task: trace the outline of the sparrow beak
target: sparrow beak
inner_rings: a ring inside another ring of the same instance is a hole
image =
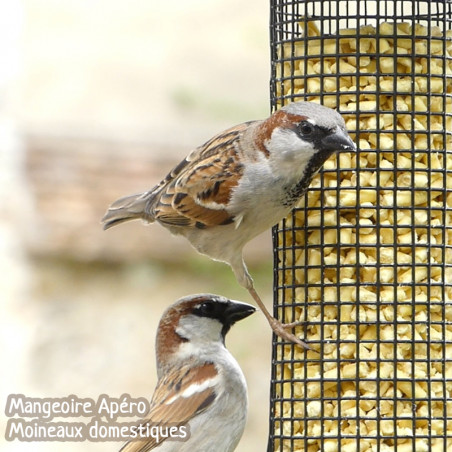
[[[252,314],[256,311],[255,307],[249,304],[233,300],[229,300],[226,308],[224,312],[224,316],[226,321],[231,325],[237,321],[245,318]]]
[[[351,140],[350,136],[345,131],[338,127],[337,127],[335,131],[325,137],[321,142],[321,150],[329,152],[356,152],[356,147],[355,143]]]

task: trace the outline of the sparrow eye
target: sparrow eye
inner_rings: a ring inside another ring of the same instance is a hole
[[[314,126],[308,122],[302,122],[299,127],[299,129],[300,133],[304,136],[308,136],[312,134],[314,131]]]
[[[215,311],[216,309],[214,304],[212,303],[204,302],[206,303],[202,303],[200,307],[200,310],[202,314],[207,316],[212,315]]]

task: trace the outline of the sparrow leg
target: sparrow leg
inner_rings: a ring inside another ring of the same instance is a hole
[[[288,330],[293,328],[303,323],[304,322],[294,322],[285,324],[280,321],[272,316],[268,311],[265,305],[262,301],[260,297],[255,290],[252,284],[251,287],[247,287],[248,291],[255,301],[265,316],[269,324],[272,329],[278,336],[287,341],[292,342],[299,345],[307,350],[313,349],[307,344],[292,333],[291,334]]]
[[[253,279],[251,277],[241,256],[239,261],[230,264],[235,275],[239,283],[246,288],[257,304],[266,318],[275,334],[285,340],[299,345],[307,350],[311,350],[312,348],[292,333],[287,330],[289,330],[303,323],[304,322],[295,322],[284,324],[270,314],[254,287]]]

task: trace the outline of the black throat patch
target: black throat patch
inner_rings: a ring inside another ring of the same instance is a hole
[[[285,196],[282,204],[286,207],[292,208],[306,192],[314,177],[327,159],[335,152],[333,151],[322,151],[316,153],[311,159],[306,167],[302,178],[294,185],[287,186],[285,189]]]

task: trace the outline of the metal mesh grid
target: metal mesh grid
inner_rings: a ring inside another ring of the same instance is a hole
[[[275,265],[275,314],[285,321],[297,319],[307,322],[298,332],[316,351],[305,352],[274,337],[271,394],[271,407],[269,451],[452,451],[452,49],[452,1],[417,1],[271,0],[272,108],[298,100],[312,100],[337,109],[344,116],[349,131],[359,147],[356,155],[339,155],[329,160],[311,185],[309,193],[294,213],[273,230]]]

